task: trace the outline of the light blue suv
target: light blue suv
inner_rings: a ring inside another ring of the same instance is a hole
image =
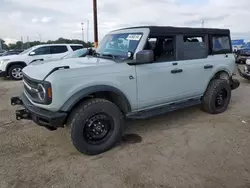
[[[24,91],[22,95],[11,99],[11,105],[24,105],[23,109],[16,111],[16,119],[30,119],[38,124],[51,130],[55,130],[60,127],[70,127],[72,141],[77,150],[83,153],[91,155],[102,153],[112,148],[121,138],[124,131],[124,118],[147,118],[171,111],[190,106],[200,104],[203,110],[212,114],[222,113],[227,109],[231,96],[231,90],[236,89],[240,83],[232,78],[236,69],[235,60],[232,50],[230,31],[226,29],[216,29],[145,26],[122,29],[110,32],[104,38],[97,49],[91,51],[90,55],[82,58],[64,59],[54,62],[28,66],[23,69],[23,75]]]

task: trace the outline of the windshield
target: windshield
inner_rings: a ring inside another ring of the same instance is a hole
[[[32,48],[29,48],[20,53],[19,55],[22,55],[27,53],[30,52],[30,51],[35,49],[35,47],[30,47]]]
[[[86,49],[81,49],[74,51],[71,53],[70,53],[63,57],[63,59],[74,58],[76,58],[80,57],[85,56],[88,50]]]
[[[134,54],[138,45],[143,34],[141,33],[121,33],[117,34],[110,34],[105,36],[101,42],[99,46],[96,50],[96,53],[100,55],[100,56],[105,55],[110,55],[116,57],[127,58],[128,56],[128,52],[132,52]]]

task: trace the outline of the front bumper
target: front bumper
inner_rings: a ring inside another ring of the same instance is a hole
[[[240,85],[240,84],[239,80],[235,79],[234,80],[231,76],[230,78],[229,81],[230,79],[230,84],[231,90],[233,90],[237,89]]]
[[[7,75],[8,74],[4,71],[1,71],[0,69],[0,77],[6,77]]]
[[[242,77],[246,79],[250,80],[250,71],[249,73],[247,68],[243,69],[245,70],[243,72],[239,67],[237,68],[240,75]]]
[[[239,55],[236,59],[237,64],[238,63],[242,63],[240,62],[245,63],[246,63],[246,61],[249,57],[250,56]]]
[[[45,127],[50,130],[55,130],[60,127],[63,127],[67,116],[67,113],[63,112],[54,112],[39,108],[33,105],[27,98],[24,94],[20,97],[12,97],[11,100],[11,105],[20,105],[24,107],[23,109],[19,110],[16,111],[16,119],[19,120],[23,119],[32,120],[37,124],[41,126]]]

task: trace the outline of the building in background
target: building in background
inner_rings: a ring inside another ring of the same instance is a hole
[[[234,51],[235,51],[243,47],[243,45],[244,47],[246,43],[245,43],[244,39],[239,39],[237,40],[232,40],[232,46]]]

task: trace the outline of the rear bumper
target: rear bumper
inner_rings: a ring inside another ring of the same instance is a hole
[[[42,109],[35,106],[30,102],[24,94],[20,97],[12,97],[11,100],[11,105],[20,105],[24,107],[23,109],[19,110],[16,111],[16,119],[19,120],[23,119],[32,120],[37,124],[40,126],[46,127],[47,129],[51,130],[55,130],[60,127],[63,127],[67,116],[67,113],[63,112],[54,112]]]
[[[6,77],[7,75],[8,74],[4,71],[1,71],[0,69],[0,77]]]

